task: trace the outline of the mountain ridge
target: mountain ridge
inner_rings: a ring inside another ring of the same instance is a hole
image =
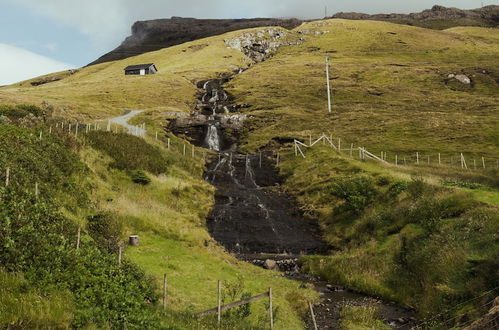
[[[93,65],[122,59],[204,38],[244,29],[268,26],[278,26],[288,29],[293,29],[307,21],[294,18],[287,19],[265,18],[237,19],[205,19],[174,17],[167,19],[160,19],[140,21],[135,22],[131,28],[131,34],[115,49],[103,55],[87,65]],[[476,9],[466,10],[445,7],[436,5],[419,13],[403,14],[368,14],[352,12],[343,12],[337,13],[329,18],[338,18],[356,20],[376,20],[440,30],[458,26],[498,27],[499,23],[499,6],[492,5]]]
[[[466,26],[497,27],[499,24],[499,6],[494,5],[486,6],[481,8],[466,10],[455,8],[436,5],[431,8],[418,13],[403,14],[399,13],[383,14],[369,14],[353,12],[341,12],[334,15],[330,18],[338,18],[356,20],[369,20],[386,21],[394,23],[410,25],[441,30],[461,25]]]

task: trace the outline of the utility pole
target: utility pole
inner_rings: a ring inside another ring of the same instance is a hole
[[[328,13],[328,9],[326,4],[325,9],[325,14],[324,18],[327,18]]]
[[[332,112],[331,101],[331,94],[330,85],[329,66],[329,57],[330,56],[326,55],[326,74],[327,84],[328,102],[328,112],[330,113]]]

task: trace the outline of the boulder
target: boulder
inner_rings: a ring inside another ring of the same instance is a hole
[[[467,76],[463,74],[458,74],[457,76],[456,74],[454,78],[460,82],[467,85],[471,84],[471,79]]]
[[[276,262],[276,261],[270,259],[266,259],[264,263],[264,268],[270,270],[279,270],[278,266]]]

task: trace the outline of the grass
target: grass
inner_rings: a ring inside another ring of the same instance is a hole
[[[94,174],[92,185],[98,187],[91,199],[97,202],[99,208],[115,215],[124,227],[123,241],[132,233],[140,236],[140,246],[127,248],[124,255],[154,277],[157,286],[161,286],[164,274],[168,275],[169,288],[168,307],[172,313],[197,312],[216,306],[216,290],[217,280],[223,280],[225,285],[235,282],[240,277],[244,278],[245,290],[255,295],[266,291],[271,286],[275,294],[275,305],[279,307],[276,328],[302,328],[302,322],[298,314],[306,309],[306,300],[316,300],[315,293],[299,288],[299,283],[283,279],[281,275],[275,272],[269,272],[237,260],[228,254],[212,239],[207,231],[204,220],[213,202],[213,188],[199,178],[182,168],[182,163],[177,160],[184,157],[174,151],[175,158],[165,175],[156,176],[150,173],[151,183],[145,186],[135,184],[124,172],[107,168],[112,160],[91,149],[85,149],[81,156]],[[260,327],[265,318],[265,303],[255,303],[252,307],[252,313],[248,322],[254,327]],[[176,321],[182,327],[190,327],[194,321],[187,318],[185,322]],[[173,157],[163,150],[167,157]]]
[[[282,153],[280,171],[284,178],[284,189],[295,195],[306,214],[319,220],[325,232],[325,238],[334,249],[330,256],[304,257],[305,270],[351,288],[396,301],[416,308],[423,317],[447,310],[451,306],[490,290],[498,280],[489,271],[497,259],[497,220],[499,209],[491,203],[487,205],[473,196],[489,191],[496,197],[498,189],[459,181],[459,174],[450,185],[442,186],[439,180],[429,183],[418,170],[411,175],[408,167],[405,173],[394,168],[355,160],[339,155],[326,146],[317,146],[306,152],[306,158],[296,157],[290,153]],[[475,313],[481,309],[471,303],[469,308]],[[459,311],[451,310],[450,315]],[[449,178],[455,174],[450,171]]]
[[[60,290],[54,290],[48,293],[44,292],[42,293],[31,285],[22,275],[10,273],[0,270],[0,326],[7,328],[67,328],[70,326],[73,316],[74,301],[72,295],[68,292]]]
[[[13,85],[0,88],[0,103],[15,103],[44,104],[53,108],[55,115],[82,120],[106,118],[119,115],[124,109],[138,109],[161,114],[170,111],[190,112],[191,107],[195,101],[196,87],[197,81],[215,77],[220,72],[229,72],[248,65],[248,61],[242,53],[227,48],[223,40],[228,37],[241,34],[237,31],[220,36],[203,39],[118,61],[81,68],[75,74],[59,73],[48,75],[62,78],[61,80],[33,87],[31,83],[48,77],[37,78]],[[123,69],[130,64],[155,62],[159,70],[158,74],[145,76],[125,76]]]
[[[318,136],[324,132],[343,139],[345,145],[363,146],[375,152],[386,151],[391,155],[408,156],[418,152],[431,153],[434,160],[438,152],[447,155],[482,155],[489,159],[495,159],[498,150],[497,129],[497,82],[498,72],[494,64],[499,50],[495,41],[499,32],[495,29],[475,28],[457,28],[450,31],[436,31],[381,22],[336,20],[309,23],[295,30],[331,31],[319,36],[306,35],[306,41],[299,46],[282,48],[273,58],[241,74],[229,84],[229,90],[241,104],[252,104],[245,112],[255,117],[245,137],[245,150],[249,151],[263,147],[276,138],[308,138],[309,133]],[[464,72],[472,77],[473,85],[467,90],[454,90],[444,83],[448,74]],[[325,52],[330,52],[331,78],[333,93],[333,114],[328,114],[325,82],[324,61]],[[474,68],[484,68],[489,74],[478,73]]]
[[[357,330],[384,329],[390,329],[390,327],[386,325],[379,319],[377,307],[373,306],[349,306],[347,307],[343,307],[340,312],[341,325],[343,329],[353,330]]]

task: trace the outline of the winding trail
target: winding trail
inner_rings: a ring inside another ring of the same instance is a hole
[[[124,115],[110,119],[109,121],[110,123],[120,125],[126,128],[130,134],[141,136],[145,135],[146,131],[145,129],[139,126],[136,126],[128,124],[128,121],[134,117],[142,112],[141,110],[127,110]]]

